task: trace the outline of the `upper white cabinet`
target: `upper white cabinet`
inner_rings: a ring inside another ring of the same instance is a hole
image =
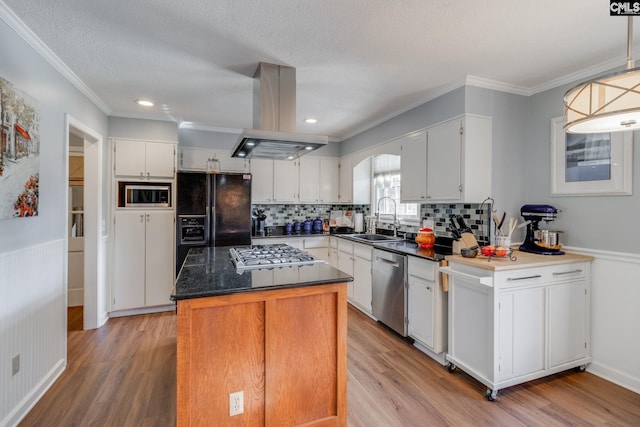
[[[341,158],[339,166],[339,203],[348,204],[353,202],[353,168],[351,160],[347,158]]]
[[[190,147],[179,147],[178,162],[178,169],[182,171],[207,171],[207,159],[217,159],[220,164],[220,172],[230,172],[241,173],[250,171],[249,162],[245,159],[231,157],[231,150],[217,149],[210,149]]]
[[[299,163],[299,201],[302,203],[338,203],[339,191],[339,158],[327,158],[315,156],[305,156],[300,158]]]
[[[252,203],[273,203],[273,160],[263,159],[255,159],[251,161],[252,185],[251,191]]]
[[[274,203],[297,203],[299,200],[299,160],[273,160],[273,187]]]
[[[156,142],[136,140],[118,139],[113,139],[114,161],[114,175],[119,176],[134,177],[142,179],[163,178],[174,179],[176,168],[176,144],[168,142]]]
[[[427,196],[427,170],[426,166],[427,150],[427,131],[421,131],[403,137],[399,140],[401,147],[401,199],[408,201],[419,201],[426,202]]]
[[[401,141],[402,165],[402,176],[410,179],[402,179],[402,201],[409,202],[480,202],[491,195],[492,182],[491,178],[492,166],[492,119],[488,117],[466,115],[460,118],[448,121],[420,132],[403,137]]]

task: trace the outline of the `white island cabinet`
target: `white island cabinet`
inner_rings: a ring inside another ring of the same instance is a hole
[[[494,258],[489,261],[486,257],[466,258],[459,256],[448,256],[449,267],[440,269],[449,275],[448,316],[448,351],[446,356],[451,373],[457,366],[488,387],[487,396],[493,401],[500,389],[573,368],[584,370],[590,361],[590,265],[591,257],[573,254],[549,256],[515,252],[516,260]]]

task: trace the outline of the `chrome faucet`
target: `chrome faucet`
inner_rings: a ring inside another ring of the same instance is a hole
[[[393,224],[393,232],[394,230],[393,236],[397,238],[397,230],[399,226],[399,223],[397,219],[397,207],[396,202],[393,198],[386,196],[379,199],[377,205],[377,220],[379,223],[380,219],[380,202],[385,199],[391,200],[392,201],[394,205]]]

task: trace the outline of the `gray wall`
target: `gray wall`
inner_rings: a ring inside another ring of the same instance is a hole
[[[410,110],[343,141],[340,150],[342,156],[351,154],[362,150],[373,145],[377,145],[397,138],[410,132],[427,127],[465,113],[465,90],[462,86],[435,99]]]
[[[563,94],[578,82],[570,84],[543,92],[530,97],[530,130],[525,154],[527,159],[526,171],[528,200],[538,203],[550,203],[563,211],[552,225],[553,228],[564,231],[561,241],[570,246],[634,253],[640,253],[640,246],[634,241],[633,236],[638,235],[635,222],[640,211],[640,152],[637,141],[640,133],[634,132],[633,175],[633,194],[629,196],[551,196],[550,150],[551,150],[550,122],[552,118],[562,116]]]
[[[167,141],[174,142],[178,141],[178,125],[174,122],[116,117],[111,116],[108,120],[108,137],[138,139],[152,141]]]
[[[51,240],[65,238],[66,207],[64,203],[67,188],[66,163],[66,137],[65,114],[67,113],[106,138],[107,132],[107,117],[103,112],[54,69],[16,33],[4,21],[0,20],[0,76],[9,81],[17,88],[27,93],[39,102],[40,110],[40,133],[41,137],[40,170],[39,216],[25,219],[16,218],[0,220],[0,253],[20,249]]]

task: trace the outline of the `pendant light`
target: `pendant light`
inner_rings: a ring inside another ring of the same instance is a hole
[[[632,16],[628,16],[627,55],[626,70],[610,74],[587,81],[567,91],[564,97],[565,110],[564,117],[564,130],[569,133],[592,133],[625,131],[640,129],[640,67],[633,68],[635,62],[631,59],[633,30]]]

